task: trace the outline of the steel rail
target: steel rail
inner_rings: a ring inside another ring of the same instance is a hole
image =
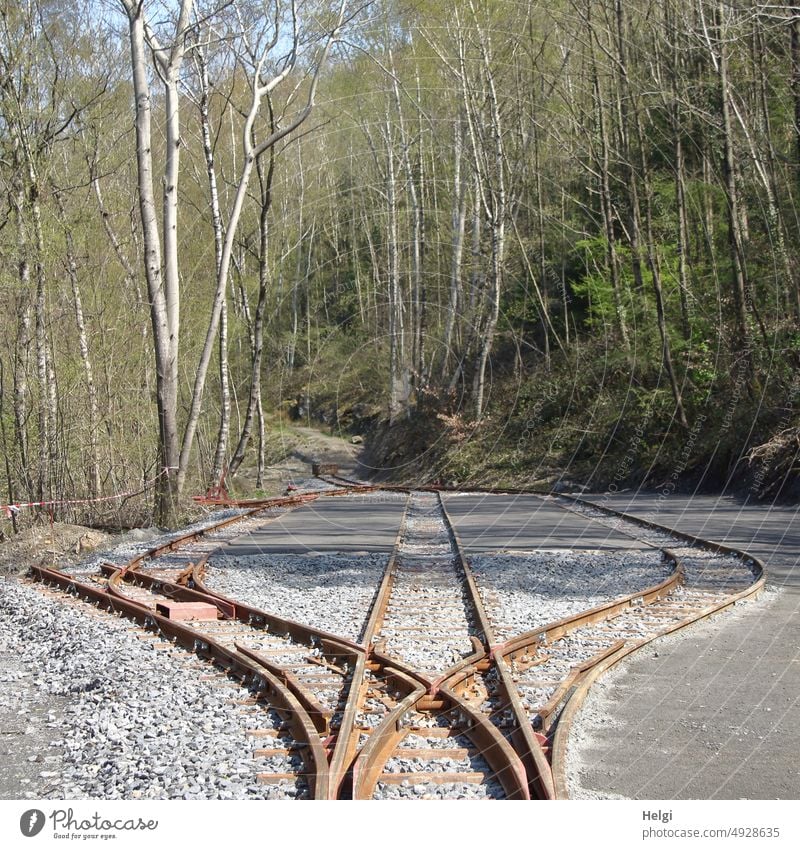
[[[558,493],[556,503],[567,511],[564,500],[684,541],[701,549],[737,557],[752,572],[753,583],[641,638],[619,639],[573,667],[531,721],[512,676],[512,667],[530,668],[541,648],[584,627],[612,620],[630,608],[643,609],[669,597],[685,580],[685,572],[674,551],[649,542],[674,564],[673,574],[659,584],[540,627],[498,644],[462,544],[442,497],[445,487],[419,487],[419,491],[434,492],[463,578],[479,636],[471,635],[474,651],[433,678],[384,652],[378,638],[392,592],[410,500],[406,501],[395,542],[359,644],[230,599],[205,587],[202,574],[213,552],[207,552],[173,581],[146,572],[143,564],[273,507],[297,507],[321,497],[383,490],[410,493],[407,487],[365,484],[333,475],[347,487],[255,501],[217,501],[222,506],[248,506],[247,512],[173,539],[129,560],[123,567],[103,563],[100,570],[109,577],[107,589],[99,589],[52,568],[32,567],[33,576],[143,625],[217,665],[245,683],[256,682],[260,698],[285,714],[304,752],[305,774],[314,798],[371,798],[385,763],[405,736],[412,712],[456,716],[453,727],[470,739],[510,798],[568,798],[564,757],[571,726],[593,682],[611,667],[644,645],[758,593],[767,579],[762,562],[744,551],[660,525],[573,495]],[[219,616],[317,649],[331,666],[346,658],[345,704],[337,727],[331,728],[332,711],[322,707],[286,665],[278,664],[236,641],[230,649],[206,634],[160,615],[148,606],[125,597],[123,584],[132,583],[175,600],[203,601],[216,607]],[[356,718],[368,691],[368,672],[399,700],[389,711],[359,750]],[[468,700],[470,688],[479,690],[486,671],[495,669],[500,704],[510,706],[513,728],[509,738]],[[552,740],[551,764],[534,724],[538,720],[541,730],[548,728],[561,705]],[[476,492],[522,495],[543,494],[512,489],[472,489]]]
[[[587,696],[592,684],[615,665],[642,647],[659,638],[677,631],[720,612],[743,600],[754,597],[762,591],[766,582],[766,569],[760,559],[737,548],[682,532],[576,496],[558,494],[563,498],[599,510],[607,515],[624,520],[640,527],[674,536],[702,549],[736,557],[749,567],[754,577],[753,584],[735,593],[729,594],[718,602],[645,638],[626,644],[583,673],[567,694],[554,736],[552,762],[557,799],[566,799],[570,797],[566,772],[566,754],[569,736],[576,717]]]
[[[290,711],[290,720],[300,738],[308,744],[307,777],[315,798],[330,798],[332,794],[327,756],[318,735],[327,732],[329,717],[290,672],[237,644],[233,652],[206,635],[200,640],[197,631],[160,615],[156,611],[127,598],[121,588],[122,582],[134,582],[149,590],[178,601],[201,601],[215,606],[220,616],[264,629],[320,650],[324,656],[334,660],[349,659],[355,667],[364,654],[363,648],[343,638],[269,613],[209,591],[200,581],[196,564],[190,564],[194,588],[148,574],[143,568],[147,563],[227,527],[257,515],[265,510],[283,507],[292,509],[314,501],[322,495],[337,496],[350,494],[350,488],[236,503],[250,508],[244,513],[179,536],[137,555],[121,566],[108,563],[101,564],[101,572],[108,577],[107,588],[99,590],[56,570],[31,569],[35,578],[86,598],[107,610],[122,614],[147,627],[154,627],[187,649],[199,654],[198,645],[211,654],[207,658],[233,673],[243,669],[242,681],[255,670],[261,670],[281,708]]]
[[[504,702],[510,706],[514,729],[511,735],[525,771],[531,795],[543,799],[553,799],[555,793],[550,765],[540,742],[533,731],[505,658],[502,653],[496,651],[494,631],[487,615],[462,543],[440,492],[438,495],[443,515],[453,540],[455,549],[462,568],[467,576],[470,589],[474,596],[476,607],[480,612],[482,627],[486,640],[490,660],[497,672],[499,688]]]
[[[626,641],[616,640],[587,659],[573,666],[568,674],[556,687],[551,697],[533,716],[522,704],[511,674],[511,669],[524,670],[536,663],[537,655],[550,644],[586,626],[611,620],[629,608],[642,609],[666,597],[684,582],[684,569],[671,552],[663,551],[675,565],[672,575],[657,585],[627,595],[607,603],[528,631],[493,648],[493,657],[506,674],[504,680],[511,699],[518,702],[521,716],[527,719],[522,723],[527,745],[529,736],[533,736],[544,756],[544,739],[535,735],[547,732],[553,715],[565,696],[578,679],[596,664],[602,662],[611,651],[615,651]],[[556,791],[551,766],[548,771],[551,781],[548,798],[556,798]]]
[[[370,661],[377,664],[379,670],[401,671],[410,689],[408,695],[386,716],[357,756],[352,769],[353,797],[360,799],[371,798],[383,766],[406,734],[403,724],[412,711],[456,712],[460,715],[464,733],[476,747],[502,785],[508,798],[529,798],[528,783],[524,767],[516,753],[499,731],[484,715],[474,709],[447,683],[460,673],[475,674],[474,664],[484,661],[488,653],[488,620],[473,577],[455,540],[452,525],[446,517],[441,497],[437,496],[439,506],[468,590],[469,601],[481,635],[471,635],[474,653],[454,664],[434,679],[412,668],[395,657],[385,655],[375,643],[385,617],[397,572],[397,557],[410,501],[409,497],[391,559],[378,591],[365,632],[364,641],[368,649]]]
[[[197,541],[226,527],[252,517],[265,510],[280,507],[298,506],[317,499],[321,493],[316,492],[305,494],[267,499],[254,502],[249,502],[252,506],[243,513],[176,537],[131,558],[123,568],[130,569],[136,569],[140,567],[148,560],[154,559]],[[244,502],[232,502],[223,506],[239,506]]]
[[[367,649],[346,639],[233,600],[205,586],[202,576],[210,558],[224,546],[224,541],[216,550],[207,552],[192,566],[190,579],[193,586],[187,587],[147,574],[141,568],[147,560],[153,560],[183,544],[189,544],[198,538],[198,534],[186,534],[133,559],[119,569],[112,586],[120,580],[136,582],[147,588],[161,592],[176,600],[203,601],[216,606],[224,618],[235,619],[245,624],[266,629],[274,635],[288,637],[295,641],[321,650],[323,655],[335,662],[345,659],[353,670],[341,721],[336,729],[330,729],[331,713],[322,708],[291,672],[271,662],[258,653],[237,645],[237,650],[275,675],[304,707],[311,720],[321,733],[333,732],[331,762],[327,782],[329,798],[336,798],[353,759],[357,741],[354,726],[359,690],[355,683],[364,679]],[[286,506],[295,507],[315,500],[321,495],[342,495],[357,492],[361,487],[353,487],[346,490],[323,491],[269,500],[243,515],[224,520],[202,531],[202,536],[270,508]],[[404,511],[390,563],[391,574],[405,517]],[[105,571],[113,569],[112,565],[105,565]]]
[[[544,793],[549,783],[549,767],[545,764],[545,772],[537,775],[535,780],[531,781],[522,756],[518,752],[495,725],[481,712],[459,696],[458,689],[465,689],[478,670],[474,668],[461,670],[455,677],[440,685],[438,692],[455,703],[467,725],[465,732],[474,742],[504,787],[508,799],[532,799],[531,786]]]
[[[219,595],[209,595],[197,589],[190,589],[146,574],[140,571],[123,573],[116,568],[109,577],[108,592],[124,597],[121,583],[134,584],[177,601],[199,601],[216,606],[223,619],[237,621],[255,631],[263,631],[275,636],[288,638],[294,643],[306,645],[313,650],[318,650],[333,665],[345,658],[352,663],[360,651],[360,647],[334,635],[232,600]],[[303,706],[320,734],[328,734],[332,712],[322,707],[312,693],[306,689],[291,670],[282,665],[269,660],[257,651],[234,642],[236,650],[274,675],[289,689]],[[114,568],[106,565],[104,571]]]
[[[369,799],[372,795],[383,765],[406,733],[403,727],[403,719],[425,696],[427,691],[425,685],[397,668],[390,666],[383,666],[381,670],[400,691],[405,693],[378,728],[374,730],[352,764],[350,780],[352,784],[351,795],[353,799]]]
[[[192,576],[193,588],[170,582],[161,577],[153,576],[141,571],[130,572],[112,564],[105,563],[100,566],[104,573],[128,583],[136,583],[151,591],[163,594],[177,601],[200,601],[216,606],[224,619],[232,619],[255,628],[266,630],[275,635],[290,638],[296,642],[305,644],[312,648],[320,648],[323,654],[332,658],[349,657],[358,652],[363,652],[363,647],[345,638],[315,627],[273,614],[264,610],[228,597],[218,592],[208,589],[196,573],[197,565]]]
[[[592,684],[620,661],[649,643],[723,611],[741,601],[756,595],[763,589],[764,575],[751,586],[679,622],[673,624],[647,637],[619,647],[616,651],[584,671],[565,696],[564,703],[554,734],[552,762],[557,799],[568,799],[569,795],[566,774],[566,755],[568,739],[576,716],[585,699]],[[745,555],[755,563],[761,563],[755,557]]]
[[[333,486],[345,486],[354,490],[367,493],[376,491],[386,488],[380,484],[372,484],[358,481],[338,475],[326,474],[317,474],[315,477]]]
[[[629,607],[647,606],[667,596],[685,581],[685,572],[674,553],[668,549],[661,548],[664,555],[675,564],[672,576],[656,586],[643,590],[545,626],[514,638],[499,646],[492,644],[492,657],[498,670],[499,681],[507,699],[512,705],[519,730],[513,737],[517,750],[521,752],[529,772],[535,777],[545,775],[549,777],[549,785],[546,789],[532,784],[531,789],[546,798],[557,798],[560,791],[544,755],[544,751],[530,721],[511,676],[509,665],[537,651],[546,643],[557,639],[572,631],[593,623],[607,620]],[[625,644],[625,640],[619,640],[573,668],[534,719],[538,721],[540,730],[545,730],[552,715],[564,698],[593,668],[618,652]]]
[[[682,565],[674,554],[663,550],[674,565],[673,573],[661,582],[648,588],[634,592],[576,614],[549,623],[521,634],[493,647],[493,653],[501,655],[509,661],[514,661],[527,654],[529,648],[547,644],[581,627],[613,617],[627,608],[650,604],[666,596],[685,581],[685,573]]]
[[[338,798],[339,791],[351,763],[356,743],[353,738],[354,725],[358,690],[357,683],[363,679],[367,653],[364,646],[315,628],[267,612],[235,601],[237,615],[244,621],[262,625],[274,634],[291,637],[298,642],[306,642],[310,645],[321,648],[324,656],[335,662],[347,662],[350,680],[347,697],[338,726],[334,728],[328,727],[334,739],[331,745],[329,793],[331,799]],[[193,578],[196,587],[208,594],[209,599],[216,599],[224,603],[232,600],[215,591],[207,589],[200,574],[205,564],[197,563],[194,567]],[[287,679],[287,685],[303,687],[292,677]]]
[[[748,565],[756,578],[762,577],[765,573],[763,563],[757,558],[742,550],[715,541],[709,540],[650,521],[594,502],[584,498],[570,494],[556,493],[555,497],[577,503],[586,507],[596,509],[612,517],[619,518],[636,525],[681,539],[703,549],[725,554],[733,555]]]
[[[173,538],[131,558],[122,569],[138,570],[146,561],[155,559],[199,540],[229,526],[254,517],[265,510],[284,507],[289,508],[298,507],[322,497],[333,497],[350,495],[352,488],[311,492],[294,495],[252,500],[234,500],[213,502],[218,506],[235,507],[245,507],[245,512]]]
[[[254,684],[258,689],[257,697],[285,715],[296,741],[302,743],[301,750],[307,771],[298,775],[307,778],[313,799],[324,799],[329,797],[329,775],[327,759],[316,728],[307,712],[290,690],[268,670],[236,652],[229,650],[207,635],[201,635],[192,628],[163,616],[147,607],[118,594],[94,587],[59,571],[32,565],[31,570],[33,577],[44,583],[56,586],[66,592],[116,614],[122,615],[149,630],[157,631],[167,639],[219,667],[245,684]]]
[[[352,777],[348,775],[353,765],[358,743],[355,726],[356,718],[366,677],[368,657],[371,649],[371,639],[376,620],[382,615],[388,601],[387,586],[396,568],[396,559],[404,528],[409,500],[407,498],[393,545],[382,580],[373,598],[368,619],[363,629],[346,702],[342,714],[341,722],[336,734],[330,762],[331,776],[330,790],[332,799],[348,795],[352,787]]]
[[[646,643],[727,607],[739,600],[757,593],[765,581],[763,566],[757,559],[740,550],[616,511],[575,496],[558,494],[562,498],[574,501],[696,545],[703,549],[736,556],[750,566],[756,580],[750,587],[711,606],[697,614],[661,629],[645,639],[628,643],[619,640],[575,667],[540,713],[543,727],[566,696],[566,704],[558,722],[552,757],[554,765],[552,771],[529,721],[518,722],[518,726],[524,739],[515,741],[524,754],[533,755],[533,768],[527,767],[534,776],[549,775],[548,787],[530,785],[546,798],[564,798],[563,752],[566,746],[566,728],[590,684],[597,676],[596,670],[603,670]],[[556,639],[580,627],[612,618],[628,607],[650,605],[667,596],[685,581],[685,572],[674,553],[670,550],[656,545],[675,565],[672,575],[659,584],[532,631],[497,646],[491,638],[491,658],[498,670],[498,676],[510,703],[514,703],[521,716],[527,717],[511,678],[508,665],[532,648]],[[478,489],[474,490],[495,494],[510,494],[519,495],[540,494],[517,489]],[[437,491],[445,515],[446,509],[440,495],[447,487],[421,487],[425,491]],[[447,522],[457,541],[454,527],[447,514]],[[483,632],[491,634],[491,629],[482,624]],[[401,487],[384,486],[385,489],[395,490]]]

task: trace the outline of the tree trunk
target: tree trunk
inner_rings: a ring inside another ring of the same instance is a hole
[[[675,404],[675,414],[680,424],[684,429],[688,429],[688,422],[685,414],[680,387],[674,369],[668,332],[660,274],[660,270],[654,238],[652,218],[652,190],[644,144],[644,134],[641,121],[641,113],[636,111],[636,126],[639,148],[641,173],[644,185],[646,234],[648,264],[651,274],[656,304],[657,320],[661,341],[663,365],[667,373]]]
[[[615,6],[617,45],[617,107],[619,118],[620,151],[624,172],[624,181],[628,191],[628,234],[631,253],[631,264],[635,291],[640,292],[644,289],[641,253],[641,217],[637,175],[631,148],[630,106],[631,98],[631,88],[629,83],[626,50],[625,46],[627,38],[623,0],[615,0]]]
[[[55,197],[65,234],[67,271],[72,291],[80,355],[85,377],[89,412],[86,431],[89,447],[88,489],[90,498],[98,498],[101,488],[100,465],[98,441],[99,423],[99,409],[85,321],[80,290],[74,244],[71,231],[68,223],[61,195],[56,191]]]
[[[319,76],[338,33],[345,13],[346,0],[341,0],[336,27],[328,36],[315,64],[307,92],[305,105],[282,127],[272,130],[267,137],[256,143],[253,137],[255,123],[259,113],[262,100],[294,71],[297,59],[297,49],[300,37],[293,8],[293,21],[292,48],[284,60],[281,70],[265,83],[261,76],[266,54],[257,63],[251,83],[251,101],[242,132],[243,162],[223,244],[215,293],[213,298],[210,317],[203,349],[198,363],[187,420],[179,455],[178,492],[182,489],[186,476],[194,438],[199,420],[206,377],[224,300],[234,243],[254,166],[260,155],[290,135],[306,121],[314,106]]]
[[[139,201],[144,249],[145,276],[147,281],[156,365],[156,388],[159,425],[159,474],[156,496],[156,521],[169,527],[176,526],[178,517],[178,503],[177,473],[179,456],[177,413],[178,397],[177,338],[172,331],[172,320],[169,314],[161,265],[161,249],[155,203],[151,132],[151,104],[145,47],[143,9],[141,5],[128,2],[128,11],[134,94],[136,107],[136,134]]]
[[[115,253],[125,273],[126,284],[134,293],[137,306],[141,306],[143,302],[142,294],[136,273],[130,263],[111,223],[109,212],[106,210],[98,176],[92,163],[87,157],[90,179],[97,202],[104,229]]]
[[[9,505],[16,502],[14,482],[11,465],[11,453],[7,441],[5,423],[5,372],[4,361],[0,357],[0,441],[2,444],[6,477],[6,490]],[[14,534],[19,533],[16,511],[11,511],[10,517]]]
[[[492,282],[488,321],[484,330],[473,383],[473,392],[476,418],[480,418],[483,412],[485,389],[485,376],[488,359],[492,349],[499,315],[505,257],[505,233],[507,210],[507,201],[505,172],[506,162],[503,139],[503,131],[493,69],[491,65],[488,33],[482,33],[480,39],[481,51],[488,95],[489,116],[491,130],[493,167],[492,183],[487,193],[490,198],[489,207],[491,227]]]
[[[722,107],[723,129],[723,173],[728,215],[728,239],[732,270],[731,282],[733,293],[738,338],[736,348],[745,352],[748,369],[752,372],[753,365],[750,349],[750,337],[747,319],[748,290],[744,257],[744,242],[742,234],[742,220],[739,205],[739,191],[736,177],[734,143],[728,75],[728,52],[723,22],[727,11],[721,3],[718,8],[719,19],[717,23],[718,68],[719,90]]]
[[[31,317],[31,297],[30,266],[28,257],[29,243],[25,217],[25,194],[22,179],[22,167],[18,157],[18,149],[15,149],[15,165],[11,197],[16,223],[16,234],[19,256],[18,272],[19,292],[17,296],[15,357],[13,370],[14,422],[14,432],[26,493],[30,499],[34,496],[29,459],[29,444],[27,428],[29,396],[28,373],[32,340]]]
[[[209,118],[209,106],[210,86],[204,50],[198,44],[195,48],[195,56],[200,84],[200,97],[198,105],[200,114],[202,139],[209,190],[215,251],[215,274],[218,278],[222,260],[223,242],[223,230]],[[220,401],[220,420],[215,451],[209,483],[210,488],[219,485],[222,481],[230,427],[230,406],[231,408],[228,362],[228,323],[227,286],[221,304],[218,347],[219,355]]]
[[[400,272],[397,189],[396,182],[394,152],[391,142],[391,122],[387,111],[385,126],[386,163],[385,176],[385,188],[387,208],[387,231],[389,314],[390,375],[389,421],[393,423],[406,408],[407,396],[404,383],[405,361],[403,306]]]
[[[533,123],[534,163],[536,178],[538,238],[539,278],[540,286],[537,286],[536,281],[531,273],[531,279],[534,286],[538,300],[544,345],[545,369],[549,372],[551,367],[550,334],[552,327],[548,310],[547,279],[546,242],[542,178],[541,167],[539,131],[535,121]]]
[[[48,342],[46,308],[46,278],[44,266],[44,242],[41,223],[38,176],[29,160],[29,200],[34,236],[34,272],[36,291],[34,304],[35,328],[35,345],[39,388],[38,407],[38,488],[37,493],[39,501],[48,500],[52,497],[52,480],[53,466],[51,461],[53,457],[56,436],[52,427],[55,416],[51,407],[50,372],[48,365]]]
[[[621,283],[619,275],[619,265],[616,248],[616,235],[614,229],[614,208],[610,180],[610,153],[606,110],[603,102],[599,76],[594,47],[596,36],[591,19],[591,0],[587,0],[587,20],[593,94],[600,140],[600,153],[596,163],[599,174],[601,207],[606,245],[607,269],[611,285],[614,311],[617,325],[625,350],[630,357],[630,342],[621,291]]]
[[[680,297],[682,335],[686,341],[691,339],[691,325],[688,294],[689,290],[688,269],[688,262],[690,254],[688,219],[686,196],[686,183],[685,160],[683,149],[682,132],[680,117],[680,108],[676,102],[673,112],[674,145],[676,162],[675,177],[677,229],[678,280]]]
[[[463,119],[460,113],[454,122],[453,177],[452,231],[452,249],[450,269],[450,282],[448,307],[443,344],[443,355],[440,382],[444,383],[449,369],[451,357],[451,348],[462,285],[461,270],[463,256],[467,201],[466,185],[461,173],[463,145]]]
[[[257,163],[261,192],[261,206],[259,220],[259,288],[258,299],[252,323],[252,346],[250,388],[247,407],[239,439],[229,465],[229,476],[235,475],[243,460],[251,435],[254,416],[258,414],[259,432],[259,456],[258,489],[263,476],[264,438],[263,414],[261,406],[261,374],[263,351],[263,328],[269,281],[269,212],[272,202],[272,183],[274,171],[274,148],[269,148],[270,159],[266,174],[262,171],[261,160]]]

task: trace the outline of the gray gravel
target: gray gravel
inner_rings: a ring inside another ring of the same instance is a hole
[[[481,784],[458,783],[448,784],[434,784],[403,782],[399,784],[389,784],[378,781],[373,798],[378,798],[384,800],[403,800],[422,799],[431,800],[458,799],[471,800],[504,799],[505,793],[500,783],[493,779]]]
[[[41,704],[56,699],[58,707],[37,723],[52,739],[53,762],[44,762],[38,776],[47,782],[31,782],[30,798],[185,799],[292,798],[298,793],[293,785],[259,785],[256,772],[271,770],[252,755],[258,738],[248,737],[247,728],[270,728],[279,717],[260,705],[240,706],[230,703],[248,693],[201,661],[159,640],[137,639],[138,628],[128,622],[50,597],[41,588],[10,579],[0,582],[0,643],[16,656]]]
[[[265,554],[253,556],[239,556],[219,555],[212,558],[205,582],[209,588],[272,613],[354,640],[359,639],[375,593],[386,565],[386,554],[367,554],[344,557],[336,554],[279,555]]]
[[[437,496],[415,491],[410,498],[401,540],[397,552],[395,578],[385,616],[379,632],[373,639],[385,643],[387,653],[430,675],[440,674],[474,651],[470,637],[475,631],[470,603],[467,599],[462,571],[457,565],[456,556]]]
[[[495,629],[496,638],[502,641],[590,608],[659,583],[671,574],[673,566],[657,551],[647,552],[623,550],[616,552],[555,550],[533,552],[507,551],[492,555],[474,555],[470,561],[485,608]]]

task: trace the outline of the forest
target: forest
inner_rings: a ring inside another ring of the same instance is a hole
[[[345,435],[364,434],[375,469],[401,480],[524,486],[576,483],[593,488],[734,491],[759,499],[797,497],[800,396],[800,6],[736,0],[374,0],[20,0],[0,6],[0,503],[56,502],[48,512],[69,521],[178,524],[195,494],[224,481],[234,491],[240,468],[255,468],[257,491],[265,468],[287,449],[286,423],[293,419]],[[6,508],[1,532],[9,534],[33,515]]]

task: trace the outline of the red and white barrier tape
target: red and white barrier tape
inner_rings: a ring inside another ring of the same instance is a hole
[[[21,502],[0,505],[0,510],[4,511],[6,516],[10,519],[24,508],[61,506],[96,503],[104,502],[126,498],[142,493],[153,486],[158,480],[176,467],[166,467],[154,478],[145,482],[141,488],[107,496],[83,499],[67,499],[32,502]]]

